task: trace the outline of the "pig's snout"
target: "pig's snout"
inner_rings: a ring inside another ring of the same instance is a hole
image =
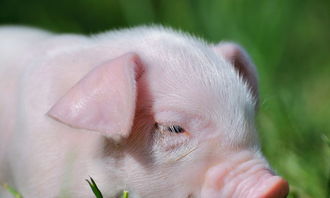
[[[204,185],[202,189],[202,198],[272,198],[285,198],[289,191],[289,187],[287,181],[276,175],[269,169],[267,167],[263,160],[256,160],[254,159],[246,161],[244,159],[243,161],[237,159],[232,162],[217,165],[209,169],[206,174],[205,179]]]

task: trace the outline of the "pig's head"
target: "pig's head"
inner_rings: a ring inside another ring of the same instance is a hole
[[[254,116],[258,98],[257,76],[255,68],[244,51],[238,45],[231,43],[222,43],[212,46],[194,41],[193,44],[179,43],[174,47],[157,47],[158,51],[131,52],[101,64],[90,72],[60,99],[49,112],[50,116],[72,127],[96,131],[104,140],[103,166],[112,166],[104,169],[104,175],[119,168],[117,181],[125,188],[143,197],[202,197],[206,198],[237,197],[285,197],[288,192],[288,184],[281,178],[275,175],[260,153],[256,131],[254,127]]]

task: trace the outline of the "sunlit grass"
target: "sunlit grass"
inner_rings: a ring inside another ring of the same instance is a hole
[[[7,184],[2,184],[2,187],[6,190],[11,194],[12,194],[14,198],[23,198],[23,196],[15,189]]]

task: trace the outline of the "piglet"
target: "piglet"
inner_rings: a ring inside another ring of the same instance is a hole
[[[258,100],[258,86],[256,69],[246,53],[239,45],[229,42],[210,44],[196,37],[159,26],[146,27],[146,26],[107,32],[90,36],[70,34],[57,34],[27,27],[15,27],[8,26],[0,28],[0,110],[0,182],[9,184],[20,192],[26,198],[52,198],[59,197],[90,198],[94,195],[85,180],[91,176],[96,182],[104,197],[118,197],[123,190],[127,190],[132,198],[280,198],[288,195],[288,183],[274,173],[261,153],[254,121]],[[0,197],[4,198],[11,197],[1,188]]]

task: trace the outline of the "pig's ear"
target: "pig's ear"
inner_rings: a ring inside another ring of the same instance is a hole
[[[76,84],[53,106],[48,113],[49,116],[72,127],[77,128],[86,129],[99,132],[103,135],[118,140],[124,137],[128,137],[133,123],[137,93],[136,80],[142,73],[142,67],[137,55],[133,53],[129,53],[106,62],[95,68],[90,72]]]
[[[245,81],[246,81],[250,88],[254,97],[258,100],[258,80],[256,67],[254,65],[248,55],[242,47],[237,44],[229,42],[222,42],[212,47],[214,48],[212,49],[219,55],[223,57],[228,61],[232,63],[235,68]]]

